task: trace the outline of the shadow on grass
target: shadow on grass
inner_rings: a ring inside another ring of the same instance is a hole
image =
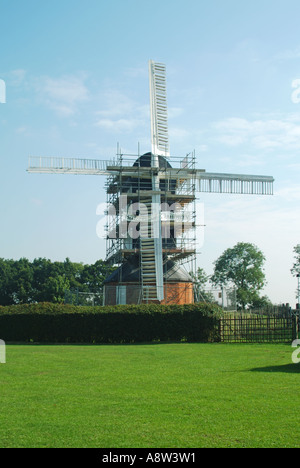
[[[258,372],[273,373],[271,372],[278,373],[300,373],[300,364],[295,364],[292,363],[290,364],[281,365],[277,366],[273,366],[257,368],[250,369],[251,372]]]

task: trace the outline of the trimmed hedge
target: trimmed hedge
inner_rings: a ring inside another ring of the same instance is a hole
[[[161,341],[165,342],[170,341],[204,342],[219,341],[219,329],[218,324],[222,311],[218,306],[203,303],[190,305],[158,305],[154,304],[129,306],[81,307],[68,305],[44,303],[35,304],[0,307],[0,338],[7,342],[75,343],[132,343]]]

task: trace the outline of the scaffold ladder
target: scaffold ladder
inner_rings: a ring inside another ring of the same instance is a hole
[[[143,292],[143,301],[147,302],[155,300],[161,300],[158,288],[157,275],[157,267],[155,245],[155,239],[152,232],[152,197],[146,200],[143,200],[143,204],[147,209],[147,213],[140,214],[140,242],[141,264],[141,276]]]

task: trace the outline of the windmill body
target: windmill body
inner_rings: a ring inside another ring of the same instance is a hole
[[[160,303],[192,303],[194,299],[192,278],[188,272],[195,270],[196,262],[196,192],[265,195],[273,195],[273,177],[238,174],[210,173],[196,167],[195,152],[183,157],[177,158],[170,155],[168,131],[166,84],[166,71],[164,65],[150,61],[149,67],[151,125],[151,152],[141,155],[127,155],[118,150],[116,161],[102,161],[98,160],[30,157],[28,171],[32,173],[52,173],[98,175],[105,175],[107,179],[106,189],[107,195],[107,262],[117,267],[113,274],[105,280],[104,295],[104,304],[131,304],[155,302]]]

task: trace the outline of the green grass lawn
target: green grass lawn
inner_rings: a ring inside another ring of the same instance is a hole
[[[189,344],[183,343],[116,346],[7,345],[7,364],[0,364],[0,392],[1,400],[0,423],[0,447],[22,447],[181,448],[221,447],[300,447],[299,411],[300,407],[300,365],[292,364],[291,357],[293,349],[289,345],[227,344]]]

